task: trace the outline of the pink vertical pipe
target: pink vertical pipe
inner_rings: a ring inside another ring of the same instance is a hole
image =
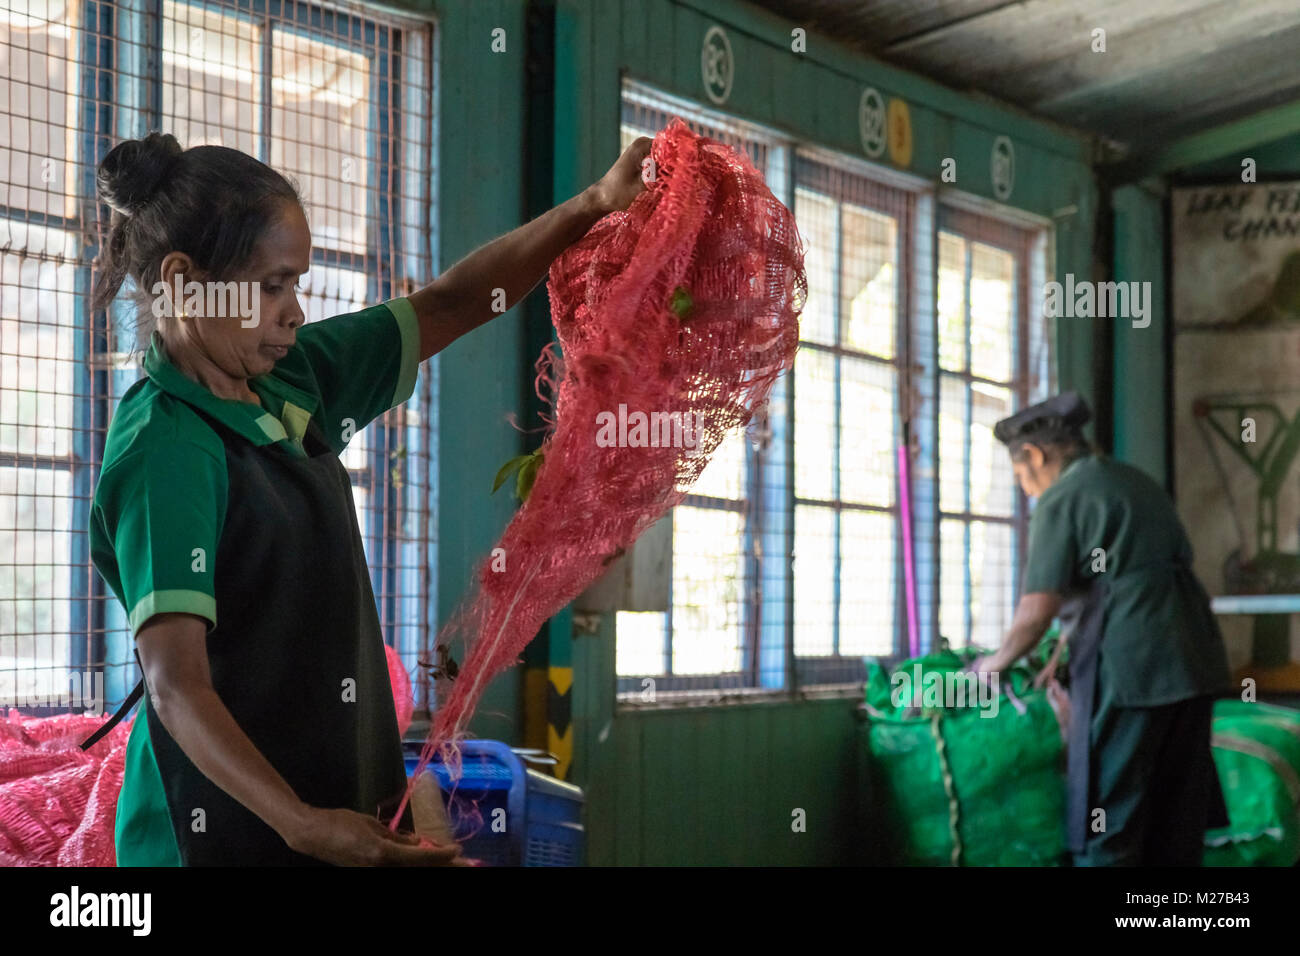
[[[901,499],[901,513],[904,553],[905,597],[907,608],[909,647],[909,657],[916,657],[920,654],[917,615],[916,591],[913,549],[910,479],[908,461],[908,450],[905,444],[899,444],[898,449],[899,480]]]

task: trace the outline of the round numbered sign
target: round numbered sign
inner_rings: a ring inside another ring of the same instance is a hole
[[[725,32],[720,26],[713,25],[706,32],[703,43],[701,57],[702,77],[706,94],[713,103],[720,104],[725,103],[731,91],[734,73],[734,60],[729,41]]]
[[[996,138],[991,155],[991,176],[994,194],[998,199],[1005,200],[1010,196],[1014,186],[1015,168],[1014,148],[1010,139],[1003,135]]]
[[[887,139],[886,104],[881,94],[873,88],[867,88],[862,92],[859,108],[859,123],[861,140],[864,152],[870,157],[878,157],[885,151]]]

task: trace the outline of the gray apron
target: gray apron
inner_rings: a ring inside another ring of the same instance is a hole
[[[1098,576],[1087,591],[1071,597],[1062,609],[1063,620],[1073,617],[1075,622],[1074,632],[1069,636],[1070,713],[1067,746],[1067,844],[1071,852],[1081,852],[1087,836],[1090,782],[1091,728],[1095,706],[1098,657],[1103,632],[1109,583],[1103,576]]]
[[[1072,853],[1081,853],[1087,840],[1091,777],[1091,733],[1097,700],[1099,654],[1104,630],[1110,583],[1103,575],[1098,575],[1087,590],[1068,597],[1059,614],[1064,627],[1072,617],[1076,621],[1074,631],[1069,637],[1070,713],[1067,744],[1067,845]],[[1212,829],[1229,826],[1229,819],[1216,767],[1212,759],[1209,763],[1210,789],[1206,827]],[[1180,573],[1191,573],[1182,565],[1177,565]]]

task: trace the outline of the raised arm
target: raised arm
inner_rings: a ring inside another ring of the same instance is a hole
[[[496,239],[462,259],[427,286],[409,297],[419,322],[421,362],[461,337],[522,300],[544,276],[553,261],[569,246],[582,237],[601,218],[611,212],[625,209],[642,189],[641,166],[650,149],[651,139],[642,136],[627,148],[607,173],[584,191],[528,223]]]

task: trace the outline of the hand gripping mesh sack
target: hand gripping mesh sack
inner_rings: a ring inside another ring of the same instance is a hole
[[[455,773],[458,740],[490,679],[513,664],[544,622],[578,596],[610,562],[684,497],[728,432],[746,425],[765,404],[777,378],[791,367],[798,344],[798,317],[807,296],[803,249],[793,216],[773,195],[750,160],[737,150],[693,132],[676,118],[653,141],[645,188],[625,211],[607,215],[552,265],[547,286],[560,352],[549,346],[538,359],[537,393],[551,408],[533,486],[498,543],[500,560],[484,559],[467,596],[439,636],[440,646],[464,642],[467,654],[434,720],[419,770],[439,751]]]

